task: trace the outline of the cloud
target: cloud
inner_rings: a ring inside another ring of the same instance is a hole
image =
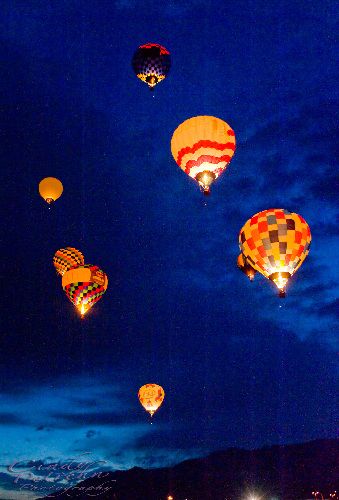
[[[338,299],[334,300],[334,301],[327,303],[321,307],[317,310],[317,314],[321,315],[330,316],[334,316],[337,320],[339,317],[339,301]]]
[[[85,413],[84,411],[77,413],[71,413],[69,412],[52,414],[51,417],[55,423],[56,426],[63,428],[67,428],[94,425],[101,425],[99,426],[107,425],[111,426],[124,424],[128,425],[140,421],[140,418],[136,415],[127,411],[121,410],[118,412],[108,412],[98,411],[89,413]]]
[[[2,394],[1,403],[4,410],[11,409],[13,413],[7,412],[0,414],[0,422],[32,425],[38,423],[35,427],[36,431],[51,430],[50,426],[40,422],[47,419],[54,429],[59,418],[76,423],[81,426],[85,424],[86,419],[92,421],[97,419],[98,423],[109,422],[109,416],[118,420],[119,414],[125,416],[127,403],[120,387],[102,381],[99,383],[98,379],[80,376],[67,379],[67,386],[63,377],[58,380],[54,380],[53,385],[38,385],[27,388],[25,393],[12,395]],[[39,410],[32,414],[28,409],[33,405]],[[65,411],[54,417],[56,410],[60,411],[61,407]],[[117,409],[115,414],[112,410],[112,406]],[[124,406],[120,405],[123,400]],[[94,400],[96,404],[92,405]]]
[[[101,434],[96,432],[98,431],[90,430],[88,432],[87,430],[86,437],[86,438],[90,438],[89,439],[98,434]]]
[[[337,172],[333,170],[333,166],[324,171],[322,175],[322,178],[313,183],[311,187],[311,192],[313,196],[322,200],[329,202],[335,203],[337,199],[338,194],[339,176]]]
[[[17,424],[21,422],[20,416],[14,414],[14,413],[7,412],[9,413],[4,412],[0,413],[0,425]]]
[[[54,382],[53,387],[39,385],[29,388],[25,394],[12,396],[8,394],[3,394],[1,404],[3,409],[11,408],[12,413],[4,413],[1,424],[6,431],[3,435],[3,451],[0,457],[0,463],[7,465],[20,462],[22,468],[34,466],[35,470],[39,465],[45,475],[48,468],[46,464],[65,461],[88,451],[89,441],[92,455],[88,460],[106,460],[101,465],[110,469],[114,466],[105,459],[112,449],[118,451],[128,447],[132,449],[137,438],[150,432],[150,427],[144,419],[136,397],[133,400],[133,407],[119,385],[114,385],[104,379],[77,376],[72,378],[67,377],[67,386],[63,378]],[[96,400],[96,405],[82,405],[83,401],[87,402]]]

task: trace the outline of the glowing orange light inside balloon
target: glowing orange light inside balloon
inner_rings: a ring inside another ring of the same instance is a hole
[[[138,397],[141,404],[148,413],[152,416],[156,412],[163,402],[165,395],[164,389],[160,386],[156,384],[146,384],[140,388],[138,393]]]
[[[80,310],[81,314],[82,318],[83,318],[87,311],[86,312],[85,305],[83,304],[81,304],[81,312]]]
[[[278,273],[278,276],[275,278],[273,280],[276,285],[280,290],[284,290],[285,287],[288,281],[288,278],[282,276],[281,273]]]
[[[60,180],[56,178],[52,177],[47,177],[40,181],[39,186],[39,193],[44,200],[49,204],[50,204],[57,200],[61,195],[63,191],[63,186]]]

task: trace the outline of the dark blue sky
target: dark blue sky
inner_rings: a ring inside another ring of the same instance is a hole
[[[1,12],[1,169],[3,310],[0,343],[0,429],[2,445],[1,468],[16,460],[61,460],[88,450],[112,467],[156,466],[230,446],[254,447],[272,443],[285,443],[335,436],[337,283],[338,213],[335,163],[337,110],[335,58],[335,3],[259,1],[97,1],[32,1],[5,1]],[[240,228],[254,213],[274,206],[300,213],[310,225],[313,238],[310,254],[289,285],[285,302],[278,299],[273,286],[260,276],[251,285],[235,266]],[[214,115],[228,122],[236,132],[237,151],[227,171],[215,184],[206,207],[196,185],[177,166],[170,153],[170,139],[175,128],[188,117],[204,114]],[[108,292],[82,322],[63,292],[52,265],[53,252],[66,245],[80,248],[87,262],[100,265],[109,276]],[[154,97],[132,72],[131,59],[135,48],[148,41],[164,44],[172,53],[172,67],[168,79],[157,86]],[[137,389],[147,381],[162,384],[167,396],[151,427],[137,400]],[[38,183],[44,176],[57,176],[64,183],[64,194],[50,211],[38,195]],[[13,489],[13,480],[3,473],[4,489]]]

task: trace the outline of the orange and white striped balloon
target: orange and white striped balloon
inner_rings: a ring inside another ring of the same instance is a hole
[[[234,131],[227,123],[220,119],[212,116],[197,116],[189,119],[180,124],[173,134],[171,142],[171,151],[174,158],[179,167],[188,175],[197,181],[200,187],[205,194],[209,194],[211,185],[222,173],[226,169],[234,154],[236,145]]]

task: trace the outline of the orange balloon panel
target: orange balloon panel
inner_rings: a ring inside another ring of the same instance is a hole
[[[42,180],[39,184],[39,193],[49,204],[57,200],[61,195],[63,191],[63,186],[60,180],[53,177],[47,177]]]
[[[269,209],[258,213],[248,220],[241,230],[239,237],[239,246],[247,261],[252,267],[268,278],[273,280],[277,284],[278,288],[283,288],[290,276],[294,274],[308,255],[311,241],[311,234],[310,229],[306,221],[299,215],[288,211],[284,209]],[[277,281],[277,277],[281,280],[280,287]]]
[[[142,386],[139,390],[138,395],[139,400],[141,404],[152,416],[154,413],[161,405],[164,399],[165,395],[164,389],[160,386],[156,384],[147,384]]]
[[[238,258],[237,259],[237,265],[240,269],[244,267],[245,265],[245,260],[243,254],[239,254]]]
[[[196,180],[204,190],[208,190],[212,182],[226,169],[234,154],[236,145],[235,140],[235,134],[232,128],[225,122],[218,118],[210,116],[197,116],[187,120],[180,124],[173,134],[171,142],[171,151],[174,158],[179,167],[188,175]]]

